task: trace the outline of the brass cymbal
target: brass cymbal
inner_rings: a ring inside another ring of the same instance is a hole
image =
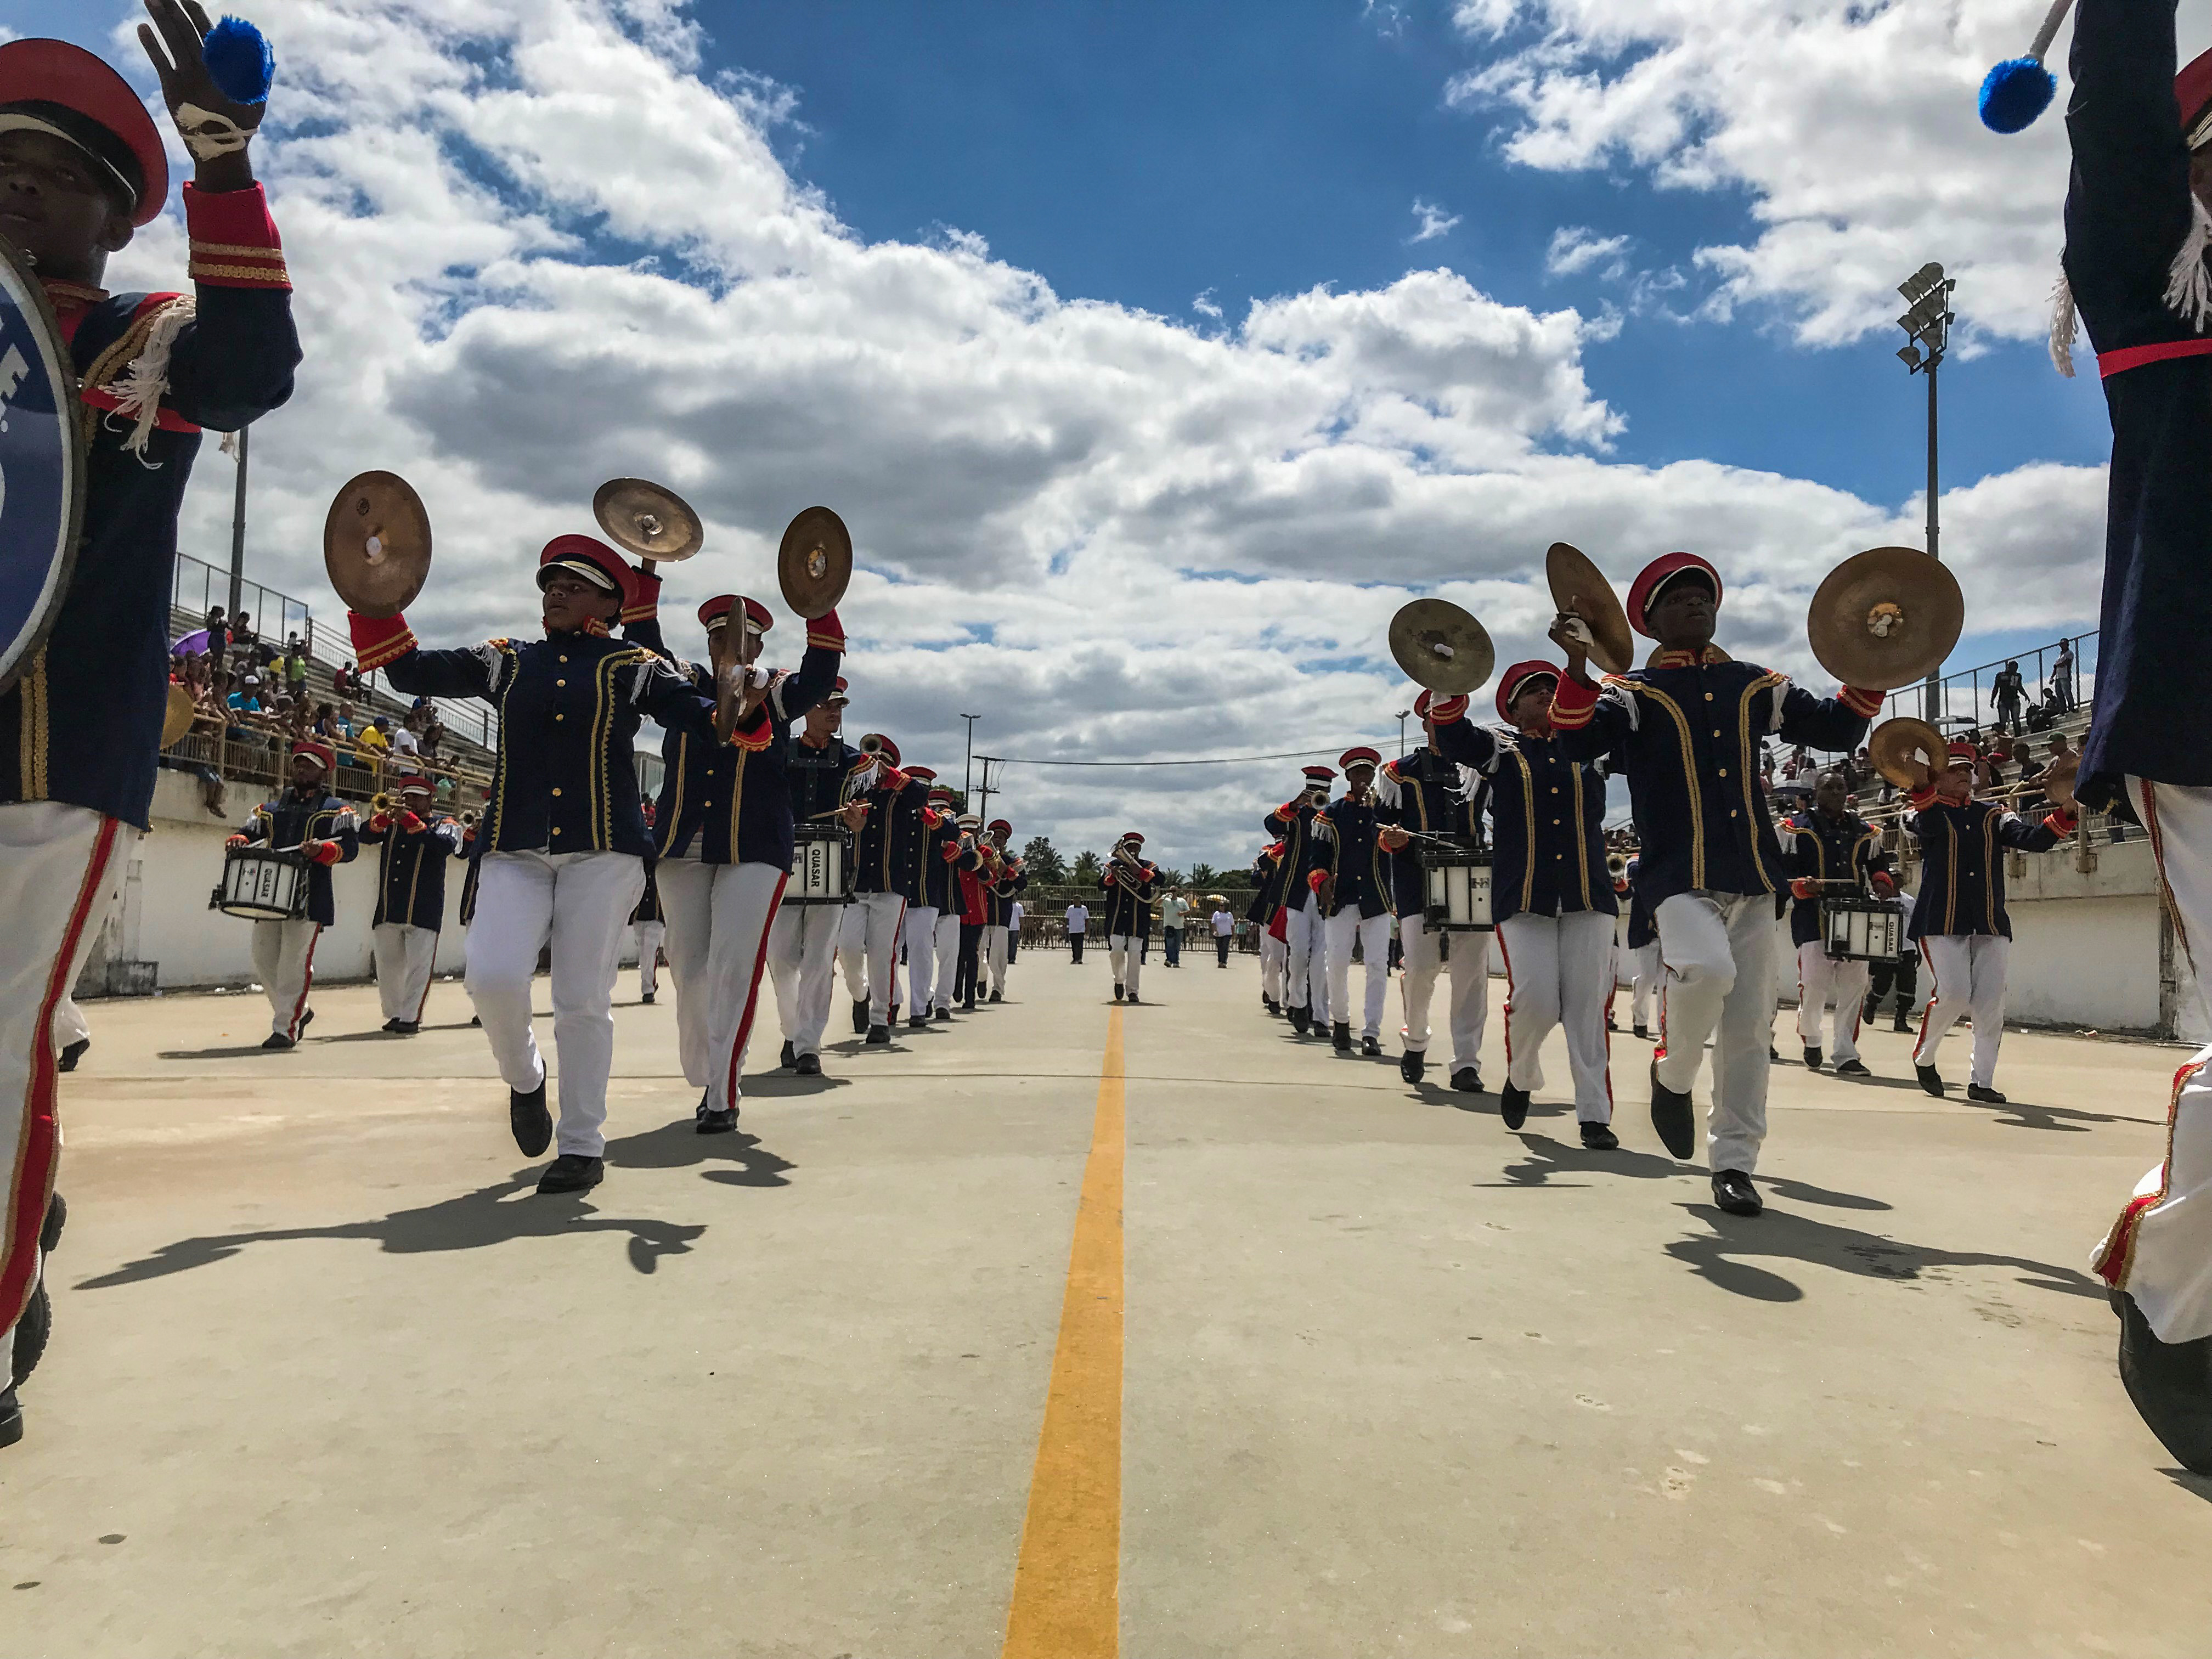
[[[1553,601],[1559,612],[1577,614],[1589,627],[1594,641],[1589,656],[1605,672],[1615,674],[1626,672],[1633,663],[1632,635],[1624,608],[1609,580],[1589,557],[1567,543],[1553,543],[1547,552],[1547,577]]]
[[[1918,758],[1931,775],[1944,769],[1948,751],[1947,741],[1935,726],[1915,717],[1893,717],[1873,730],[1868,743],[1869,759],[1879,774],[1900,788],[1911,788],[1918,781],[1909,763]]]
[[[831,611],[843,597],[851,577],[854,544],[840,515],[826,507],[816,506],[802,510],[790,523],[783,535],[778,556],[778,576],[785,603],[799,617],[811,621]]]
[[[703,541],[703,526],[696,513],[675,492],[647,480],[617,477],[604,483],[595,492],[592,507],[596,521],[611,541],[630,554],[655,563],[686,560],[699,551]]]
[[[160,747],[166,750],[188,732],[193,722],[196,705],[191,692],[181,684],[172,684],[168,688],[160,744]]]
[[[1392,620],[1388,635],[1394,659],[1410,679],[1432,691],[1446,696],[1469,694],[1488,680],[1495,666],[1495,648],[1483,625],[1464,609],[1437,598],[1415,599],[1400,609]]]
[[[1847,686],[1884,692],[1911,684],[1939,668],[1963,630],[1964,598],[1954,575],[1937,560],[1916,549],[1879,546],[1843,561],[1819,586],[1808,614],[1808,635],[1813,652],[1824,668]]]
[[[422,591],[432,562],[432,537],[428,516],[418,495],[404,479],[390,471],[371,471],[355,477],[337,493],[326,516],[325,536],[325,570],[331,585],[349,609],[366,617],[384,618],[399,614]]]

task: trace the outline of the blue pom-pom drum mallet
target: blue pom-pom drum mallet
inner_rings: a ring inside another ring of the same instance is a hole
[[[249,21],[226,15],[203,39],[204,62],[216,87],[237,105],[258,105],[265,102],[274,78],[273,52],[263,33]]]
[[[2042,62],[2073,3],[2073,0],[2054,0],[2026,56],[1998,64],[1989,71],[1980,88],[1978,105],[1981,121],[1992,131],[2004,135],[2021,131],[2037,119],[2054,98],[2057,82]]]

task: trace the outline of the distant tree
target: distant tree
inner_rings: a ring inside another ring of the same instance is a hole
[[[1156,866],[1158,882],[1162,891],[1180,889],[1187,884],[1182,874],[1170,866]]]
[[[1101,878],[1102,866],[1099,855],[1092,851],[1085,850],[1079,855],[1068,873],[1068,880],[1073,884],[1085,885],[1095,884]]]
[[[1030,839],[1024,849],[1023,857],[1026,872],[1034,880],[1045,884],[1057,884],[1066,882],[1068,874],[1066,863],[1048,836],[1039,836]]]
[[[1189,873],[1189,881],[1193,887],[1211,890],[1221,884],[1224,878],[1208,863],[1200,862],[1194,864]]]

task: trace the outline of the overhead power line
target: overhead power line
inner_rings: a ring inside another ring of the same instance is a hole
[[[1231,764],[1340,755],[1340,747],[1320,750],[1254,755],[1165,760],[1095,760],[1047,759],[977,756],[993,763],[1063,767],[1126,768]]]

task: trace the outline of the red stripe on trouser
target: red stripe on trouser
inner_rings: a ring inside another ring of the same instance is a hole
[[[322,927],[322,924],[317,924],[306,953],[301,969],[301,988],[288,1024],[287,1036],[295,1042],[299,1033],[301,1015],[305,1009],[313,981],[312,963],[314,951]]]
[[[766,962],[774,920],[789,878],[787,872],[778,881],[767,909],[748,988],[744,1011],[731,1048],[726,1074],[726,1101],[734,1100],[738,1095],[738,1073],[741,1058],[746,1047],[757,1009],[760,981]]]
[[[31,1060],[5,1215],[6,1231],[0,1237],[0,1333],[14,1328],[31,1297],[38,1243],[53,1183],[59,1141],[54,1104],[58,1066],[50,1035],[54,1011],[70,988],[70,970],[120,826],[117,819],[103,817],[31,1034]]]

